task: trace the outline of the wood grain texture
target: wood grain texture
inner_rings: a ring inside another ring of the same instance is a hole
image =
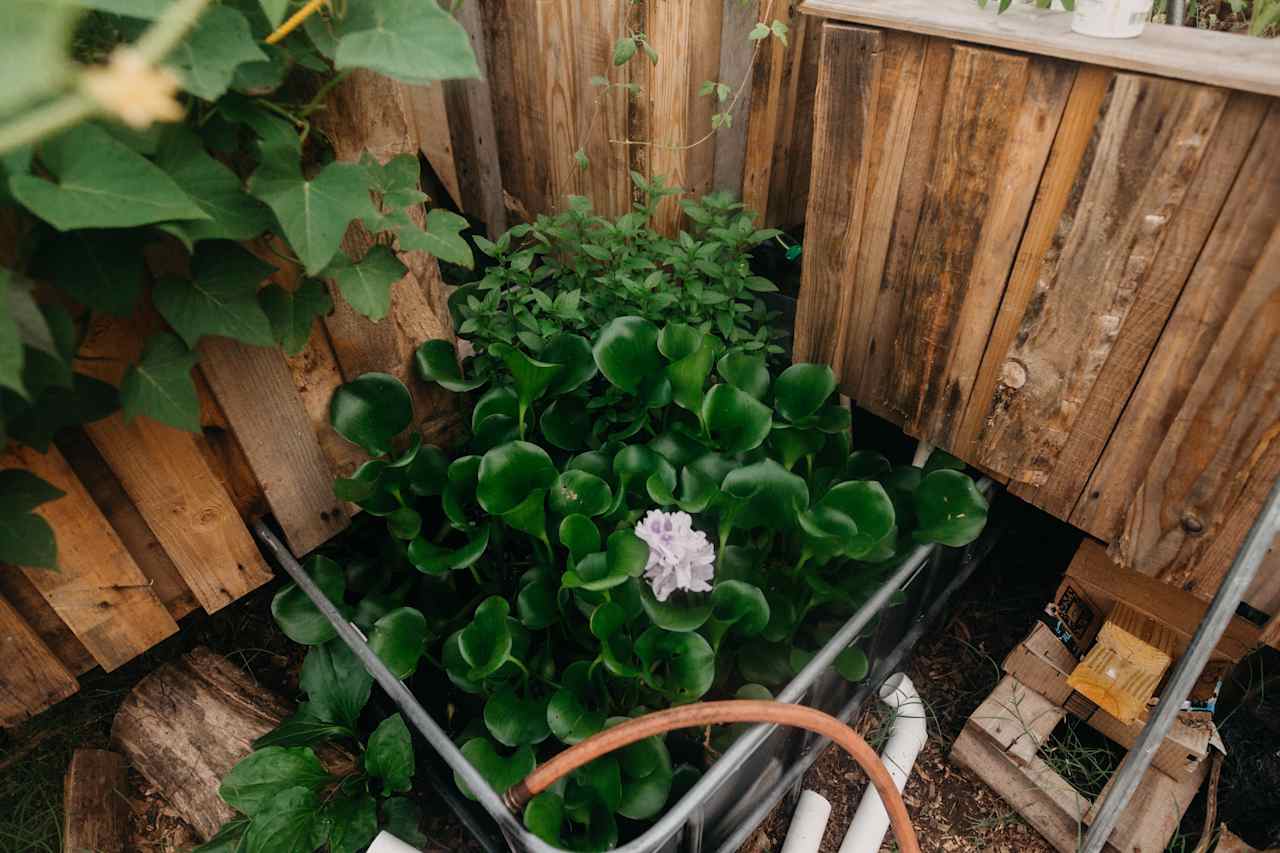
[[[991,8],[981,10],[967,0],[807,0],[801,9],[807,14],[1026,52],[1102,66],[1275,96],[1280,95],[1280,45],[1272,40],[1249,38],[1236,34],[1185,27],[1148,26],[1137,39],[1101,39],[1079,35],[1070,30],[1071,14],[1058,10],[1042,10],[1016,3],[998,17]]]
[[[127,784],[127,767],[122,756],[114,752],[97,749],[76,749],[64,778],[63,853],[124,853],[129,809],[129,790]]]
[[[747,210],[757,213],[762,223],[769,221],[769,203],[775,147],[779,138],[788,50],[777,38],[768,37],[758,42],[754,55],[742,189],[742,200]],[[760,21],[767,23],[775,19],[791,26],[791,1],[784,6],[779,3],[762,4]],[[815,134],[819,126],[815,119]]]
[[[794,347],[796,361],[819,361],[832,364],[839,349],[840,319],[845,316],[853,296],[848,284],[858,257],[875,120],[873,109],[881,78],[883,38],[874,30],[829,24],[824,25],[822,48],[823,59],[816,102],[809,221],[805,236],[801,292],[797,312]]]
[[[751,79],[755,49],[747,37],[757,20],[759,1],[745,4],[739,0],[723,0],[719,66],[716,79],[732,87],[735,93],[742,89],[730,112],[731,125],[719,129],[714,138],[714,164],[713,187],[737,195],[741,193],[746,152],[748,119],[752,93]],[[821,26],[815,26],[814,30],[821,34]]]
[[[66,493],[63,497],[42,505],[35,510],[57,532],[59,572],[23,568],[26,577],[106,671],[111,671],[177,631],[177,625],[113,529],[56,448],[42,455],[29,448],[17,447],[9,450],[6,466],[23,467]]]
[[[1070,519],[1073,524],[1108,542],[1119,536],[1124,525],[1124,517],[1138,487],[1147,474],[1170,427],[1184,403],[1211,348],[1219,336],[1227,313],[1245,288],[1280,217],[1280,162],[1272,155],[1280,135],[1280,110],[1272,104],[1182,293],[1105,449]]]
[[[333,473],[322,450],[283,354],[277,350],[250,346],[224,337],[207,337],[200,343],[201,371],[208,380],[244,450],[276,520],[280,523],[292,552],[300,556],[309,552],[348,526],[349,516],[332,491]]]
[[[793,228],[803,223],[809,185],[809,173],[812,163],[812,140],[815,94],[821,50],[822,22],[793,12],[784,67],[777,133],[773,146],[766,225],[784,229]]]
[[[409,95],[412,106],[415,130],[420,150],[447,193],[455,209],[461,210],[465,209],[459,183],[456,157],[453,146],[448,109],[445,99],[443,86],[439,85],[413,86]]]
[[[75,678],[16,610],[6,598],[0,596],[0,647],[3,651],[6,664],[4,673],[0,680],[0,726],[10,726],[23,721],[49,706],[74,694],[80,688]],[[10,568],[4,568],[5,573],[12,572]]]
[[[0,596],[4,597],[60,662],[74,676],[80,676],[97,666],[96,661],[79,640],[22,572],[14,570],[0,571]]]
[[[449,129],[454,158],[454,166],[463,208],[467,213],[484,223],[489,236],[496,239],[507,227],[494,107],[489,82],[484,79],[459,79],[441,81],[449,120]],[[490,48],[484,36],[481,9],[477,3],[463,3],[454,10],[455,17],[467,32],[480,69],[488,67],[487,56]],[[363,97],[378,97],[374,86],[364,82],[359,88]],[[409,87],[382,77],[383,85],[403,90]],[[380,160],[386,160],[386,155],[378,154]]]
[[[84,426],[86,432],[205,611],[215,612],[271,579],[272,575],[245,526],[226,488],[214,473],[199,446],[204,439],[141,416],[128,423],[120,413]],[[81,350],[80,369],[114,384],[120,381],[125,365],[135,360],[142,337],[131,323],[95,316]]]
[[[1144,290],[1152,303],[1168,305],[1179,290],[1196,247],[1181,265],[1164,252],[1175,219],[1222,115],[1228,94],[1221,90],[1124,74],[1117,76],[1082,162],[1055,234],[1035,275],[1035,286],[1024,305],[1007,300],[1003,310],[1023,313],[1009,348],[988,347],[987,358],[1000,364],[994,388],[977,388],[972,406],[987,406],[976,441],[978,461],[1034,488],[1047,483],[1057,458],[1087,408],[1087,400],[1123,332],[1126,319]],[[1130,361],[1144,362],[1141,339]],[[1091,461],[1075,477],[1083,483]],[[1208,224],[1202,221],[1197,230],[1201,236]],[[1110,425],[1101,423],[1103,441]],[[1138,333],[1150,345],[1153,335]]]

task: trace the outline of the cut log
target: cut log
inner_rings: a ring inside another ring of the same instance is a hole
[[[127,815],[126,784],[126,765],[122,756],[114,752],[96,749],[78,749],[73,756],[64,781],[64,853],[124,853]]]
[[[254,682],[241,670],[207,648],[197,648],[175,663],[166,663],[138,683],[125,700],[113,721],[112,738],[118,749],[205,841],[235,812],[217,795],[222,778],[252,750],[252,742],[268,732],[293,710],[291,704]]]

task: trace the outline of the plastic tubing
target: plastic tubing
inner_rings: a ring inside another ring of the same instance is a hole
[[[877,754],[857,733],[834,717],[815,709],[793,704],[753,700],[729,700],[694,704],[655,712],[629,720],[599,733],[565,750],[540,766],[503,795],[504,803],[517,815],[531,799],[574,770],[597,758],[641,740],[677,729],[729,723],[769,723],[793,726],[817,733],[835,742],[851,756],[866,773],[885,806],[901,853],[922,853],[904,802],[893,779]]]

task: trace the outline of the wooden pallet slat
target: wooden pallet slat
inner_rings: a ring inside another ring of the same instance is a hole
[[[97,749],[76,749],[64,779],[63,853],[124,853],[129,809],[128,805],[127,766],[122,756],[114,752]]]
[[[753,74],[756,51],[748,36],[758,17],[758,3],[742,3],[738,0],[723,0],[719,66],[715,79],[733,87],[737,100],[732,102],[730,125],[718,130],[711,143],[714,147],[714,188],[738,194],[742,187],[747,144],[748,119],[753,89],[748,75]],[[813,27],[820,34],[821,26]]]
[[[177,625],[155,593],[153,587],[56,447],[43,455],[29,448],[13,448],[8,455],[14,466],[25,468],[64,492],[65,496],[35,509],[57,533],[59,572],[23,568],[25,575],[104,669],[111,671],[177,631]]]
[[[5,666],[4,678],[0,680],[0,726],[9,726],[23,721],[47,707],[76,693],[80,689],[76,679],[14,608],[6,598],[0,596],[0,648],[4,652]]]

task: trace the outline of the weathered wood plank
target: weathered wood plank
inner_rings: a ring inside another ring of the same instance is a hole
[[[581,144],[582,109],[579,103],[580,82],[577,78],[577,54],[582,49],[578,42],[579,31],[570,1],[566,0],[553,0],[535,4],[539,40],[542,50],[542,68],[544,79],[546,130],[543,149],[534,149],[546,156],[548,171],[548,210],[563,210],[568,195],[584,195],[586,179],[572,157]]]
[[[0,597],[7,599],[14,610],[22,615],[24,620],[73,677],[82,675],[98,665],[86,648],[21,571],[9,569],[0,570]]]
[[[774,150],[780,130],[780,115],[783,109],[783,85],[787,61],[788,48],[775,38],[769,37],[756,43],[748,120],[747,139],[742,188],[742,200],[747,209],[758,214],[761,223],[770,221],[768,208],[774,158]],[[764,21],[766,16],[791,26],[791,2],[784,7],[773,9],[774,4],[762,4],[760,21]],[[815,132],[819,125],[815,120]]]
[[[491,238],[495,238],[506,230],[506,215],[494,109],[489,81],[484,79],[461,79],[442,81],[459,191],[465,211],[484,223]],[[479,5],[475,3],[462,3],[455,10],[455,16],[468,33],[477,62],[482,71],[486,68],[489,47],[486,43]],[[365,97],[377,98],[377,85],[367,81],[355,88]],[[382,85],[404,91],[409,87],[381,77]],[[394,112],[411,115],[406,103]],[[391,155],[375,153],[382,161]],[[400,120],[396,115],[393,124]]]
[[[821,27],[818,22],[803,16],[796,16],[802,27],[803,43],[799,45],[794,84],[791,89],[790,121],[786,135],[787,179],[785,184],[775,179],[771,188],[769,208],[773,226],[789,230],[803,224],[806,212],[812,164],[812,140],[814,116],[814,103],[821,56]],[[798,32],[793,37],[798,39],[802,34]]]
[[[1211,348],[1219,338],[1225,318],[1245,288],[1280,217],[1280,162],[1274,155],[1275,140],[1280,140],[1280,109],[1273,103],[1168,322],[1071,517],[1072,523],[1109,542],[1121,535],[1126,512],[1139,485],[1148,474],[1167,432],[1187,398]]]
[[[686,144],[693,146],[685,151],[686,162],[684,187],[687,194],[701,197],[713,189],[716,147],[712,127],[712,115],[723,109],[713,96],[699,94],[704,82],[718,80],[720,75],[721,39],[723,24],[723,8],[720,3],[691,0],[687,81],[689,85],[687,92]],[[660,59],[657,69],[661,69],[663,64]]]
[[[1225,288],[1220,276],[1211,284],[1214,294],[1206,312],[1203,294],[1189,291],[1174,313],[1181,322],[1188,319],[1183,309],[1194,310],[1204,330],[1219,329],[1126,514],[1123,532],[1112,547],[1122,563],[1208,598],[1213,595],[1280,472],[1280,356],[1280,261],[1280,226],[1277,222],[1247,282],[1240,288]],[[1166,335],[1166,345],[1187,349],[1189,339]],[[1278,213],[1277,197],[1272,198],[1272,209]]]
[[[127,423],[121,413],[86,425],[85,430],[201,605],[210,613],[228,605],[273,577],[224,486],[215,475],[198,444],[204,439],[141,416]],[[95,317],[81,350],[80,370],[117,385],[126,365],[135,359],[143,337],[132,324],[101,316]]]
[[[127,767],[122,756],[114,752],[97,749],[78,749],[74,752],[64,780],[63,853],[124,853],[128,811]]]
[[[1169,305],[1185,277],[1187,265],[1161,259],[1174,220],[1221,117],[1229,95],[1221,90],[1125,74],[1117,76],[1050,245],[1025,303],[1006,301],[1002,311],[1021,313],[1021,321],[1008,349],[988,348],[987,358],[1001,365],[995,387],[976,390],[973,405],[987,406],[977,438],[977,459],[987,467],[1008,474],[1012,481],[1039,488],[1049,480],[1058,456],[1086,408],[1086,402],[1120,337],[1125,321],[1142,291],[1151,292],[1151,303]],[[1140,349],[1131,360],[1146,360]],[[1079,472],[1075,479],[1081,483],[1088,473]]]
[[[1025,4],[1015,4],[998,17],[992,9],[980,10],[967,0],[807,0],[801,10],[812,15],[1010,49],[1114,68],[1276,96],[1280,96],[1280,45],[1274,41],[1188,27],[1148,26],[1140,37],[1131,39],[1100,39],[1080,35],[1070,31],[1071,13],[1054,10],[1041,10]]]
[[[43,455],[27,447],[14,447],[7,454],[14,465],[27,469],[64,492],[65,496],[35,509],[57,533],[59,572],[24,568],[23,572],[105,671],[113,670],[177,631],[177,626],[151,585],[56,447]]]
[[[848,285],[858,257],[875,120],[873,109],[882,74],[882,36],[877,31],[827,23],[823,32],[822,63],[816,104],[809,220],[805,236],[801,292],[797,313],[794,348],[796,361],[836,362],[841,322],[853,297]]]
[[[756,53],[755,44],[748,41],[748,36],[758,17],[758,2],[744,3],[739,0],[723,0],[719,69],[715,79],[732,87],[735,93],[741,92],[729,112],[731,117],[729,126],[718,129],[714,139],[714,188],[740,196],[742,191],[744,163],[746,154],[748,117],[751,100],[752,88],[749,76],[753,73],[752,63]],[[821,27],[814,27],[820,36]]]
[[[663,176],[669,185],[689,187],[692,149],[686,147],[697,138],[698,130],[691,126],[693,89],[694,47],[692,36],[697,18],[691,0],[666,0],[651,4],[648,15],[648,31],[651,45],[659,54],[659,62],[651,72],[650,111],[654,135],[651,139],[650,166],[652,176]],[[675,196],[661,200],[653,219],[653,225],[657,232],[673,236],[677,233],[682,213]],[[703,8],[712,9],[714,4],[702,3]],[[713,154],[714,147],[701,146]]]
[[[0,645],[6,662],[3,675],[0,679],[0,726],[9,726],[23,721],[47,707],[73,695],[80,688],[75,678],[13,607],[6,598],[0,596]],[[5,573],[13,570],[5,567]]]
[[[1020,766],[1027,766],[1057,725],[1066,714],[1065,710],[1029,688],[1010,675],[1003,678],[969,718],[969,725],[977,727],[1001,749],[1009,759]]]
[[[465,209],[459,185],[456,157],[453,147],[448,110],[445,100],[443,86],[439,85],[413,86],[410,93],[415,128],[420,150],[452,201],[454,207],[459,210]]]

